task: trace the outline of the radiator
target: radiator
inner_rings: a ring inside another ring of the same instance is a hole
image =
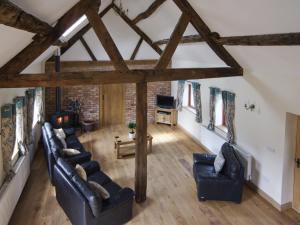
[[[251,180],[252,164],[252,155],[247,152],[243,150],[238,146],[233,146],[236,152],[239,159],[243,166],[245,171],[245,175],[244,176],[246,181],[250,181]]]

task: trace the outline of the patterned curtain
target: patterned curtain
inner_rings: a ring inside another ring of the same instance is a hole
[[[15,147],[21,155],[25,153],[20,149],[20,145],[23,145],[26,149],[25,143],[26,137],[27,123],[26,125],[27,120],[26,115],[26,109],[25,104],[26,106],[26,101],[25,97],[16,97],[14,100],[14,102],[16,106],[16,138]]]
[[[232,144],[235,142],[234,120],[235,114],[235,94],[231,92],[226,91],[222,91],[223,106],[224,106],[225,122],[226,125],[228,130],[227,135],[227,141]]]
[[[43,88],[39,87],[35,89],[34,107],[34,123],[36,123],[40,124],[44,122],[44,110],[43,93]]]
[[[200,84],[196,82],[192,82],[193,94],[194,100],[194,104],[196,112],[196,122],[201,123],[202,123],[202,112],[201,95],[201,86]]]
[[[15,133],[16,135],[15,126],[15,118],[16,120],[15,111],[15,105],[13,104],[6,104],[1,107],[1,146],[3,157],[4,176],[9,180],[13,177],[14,173],[12,171],[12,157],[14,149],[15,143]]]
[[[185,85],[185,80],[181,80],[179,81],[178,82],[178,86],[177,95],[176,106],[177,110],[182,111],[183,102],[183,98]]]
[[[30,146],[33,142],[33,135],[32,131],[33,119],[34,101],[35,91],[34,89],[29,89],[28,91],[27,89],[25,96],[26,100],[27,118],[27,129],[26,142],[27,146]]]
[[[210,119],[208,127],[209,130],[214,130],[215,128],[215,109],[217,96],[220,92],[220,88],[210,87],[210,100],[209,111]]]

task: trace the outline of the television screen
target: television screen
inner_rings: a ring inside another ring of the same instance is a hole
[[[174,108],[174,97],[170,96],[157,95],[157,106],[161,108]]]

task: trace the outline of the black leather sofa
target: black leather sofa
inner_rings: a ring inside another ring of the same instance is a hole
[[[225,164],[220,173],[216,174],[214,167],[214,162],[216,155],[193,153],[193,160],[194,161],[193,168],[193,172],[197,187],[198,198],[200,201],[209,200],[234,201],[232,202],[240,203],[242,199],[243,188],[244,182],[244,170],[235,152],[233,147],[228,143],[224,143],[221,149],[223,155],[225,159]]]
[[[83,164],[91,160],[91,154],[85,150],[83,146],[78,139],[75,134],[75,128],[63,128],[66,135],[66,139],[67,147],[79,150],[81,154],[74,156],[65,156],[62,151],[63,146],[60,140],[56,136],[53,129],[51,124],[49,122],[45,122],[42,128],[42,137],[44,148],[44,153],[47,163],[48,171],[51,182],[53,183],[53,170],[55,164],[59,157],[64,158],[73,165],[78,164]]]
[[[60,157],[54,167],[54,185],[56,189],[56,197],[59,203],[69,218],[73,225],[119,225],[128,222],[132,217],[132,209],[134,194],[132,190],[128,188],[122,189],[119,185],[115,183],[104,173],[99,169],[101,168],[94,165],[87,166],[88,181],[93,181],[100,184],[110,193],[110,197],[108,200],[104,200],[93,192],[89,187],[87,182],[82,180],[77,174],[71,164]]]
[[[132,217],[132,208],[134,196],[134,192],[128,188],[123,189],[109,178],[106,174],[102,172],[99,163],[95,161],[91,161],[91,154],[86,151],[76,136],[74,128],[63,128],[66,135],[66,139],[67,147],[79,150],[81,153],[78,155],[70,157],[63,155],[62,151],[63,147],[60,141],[56,136],[50,123],[46,122],[42,128],[42,133],[45,155],[50,179],[56,190],[56,198],[58,202],[63,209],[73,225],[119,225],[128,222]],[[76,164],[80,164],[86,172],[89,181],[93,181],[98,183],[104,187],[110,194],[109,200],[104,200],[92,190],[90,188],[87,182],[83,181],[77,174],[74,168]]]

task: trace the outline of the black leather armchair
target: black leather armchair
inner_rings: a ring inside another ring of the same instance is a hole
[[[193,172],[197,187],[198,198],[200,201],[207,200],[212,200],[233,201],[240,204],[242,198],[244,179],[244,170],[239,160],[234,151],[233,147],[230,144],[226,143],[220,148],[225,159],[225,163],[223,168],[218,175],[214,169],[214,165],[215,155],[194,153],[193,157],[194,163],[193,168]]]
[[[104,200],[93,192],[89,187],[87,183],[78,176],[71,164],[62,159],[58,159],[57,163],[54,167],[54,185],[56,189],[56,197],[59,203],[69,218],[73,225],[120,225],[129,221],[132,217],[132,209],[134,193],[130,188],[122,188],[111,180],[108,176],[94,166],[89,166],[90,170],[88,174],[88,180],[96,182],[100,184],[110,193],[110,197],[108,200]]]
[[[69,128],[63,129],[66,134],[66,139],[67,147],[76,149],[82,152],[78,155],[72,156],[65,156],[62,151],[63,147],[62,143],[60,141],[56,136],[54,132],[51,123],[45,122],[42,128],[42,136],[44,148],[44,154],[46,159],[49,176],[52,183],[53,183],[53,169],[57,159],[61,157],[66,159],[68,161],[73,165],[78,164],[76,163],[82,164],[91,160],[91,153],[87,152],[79,141],[75,134],[75,129]]]

